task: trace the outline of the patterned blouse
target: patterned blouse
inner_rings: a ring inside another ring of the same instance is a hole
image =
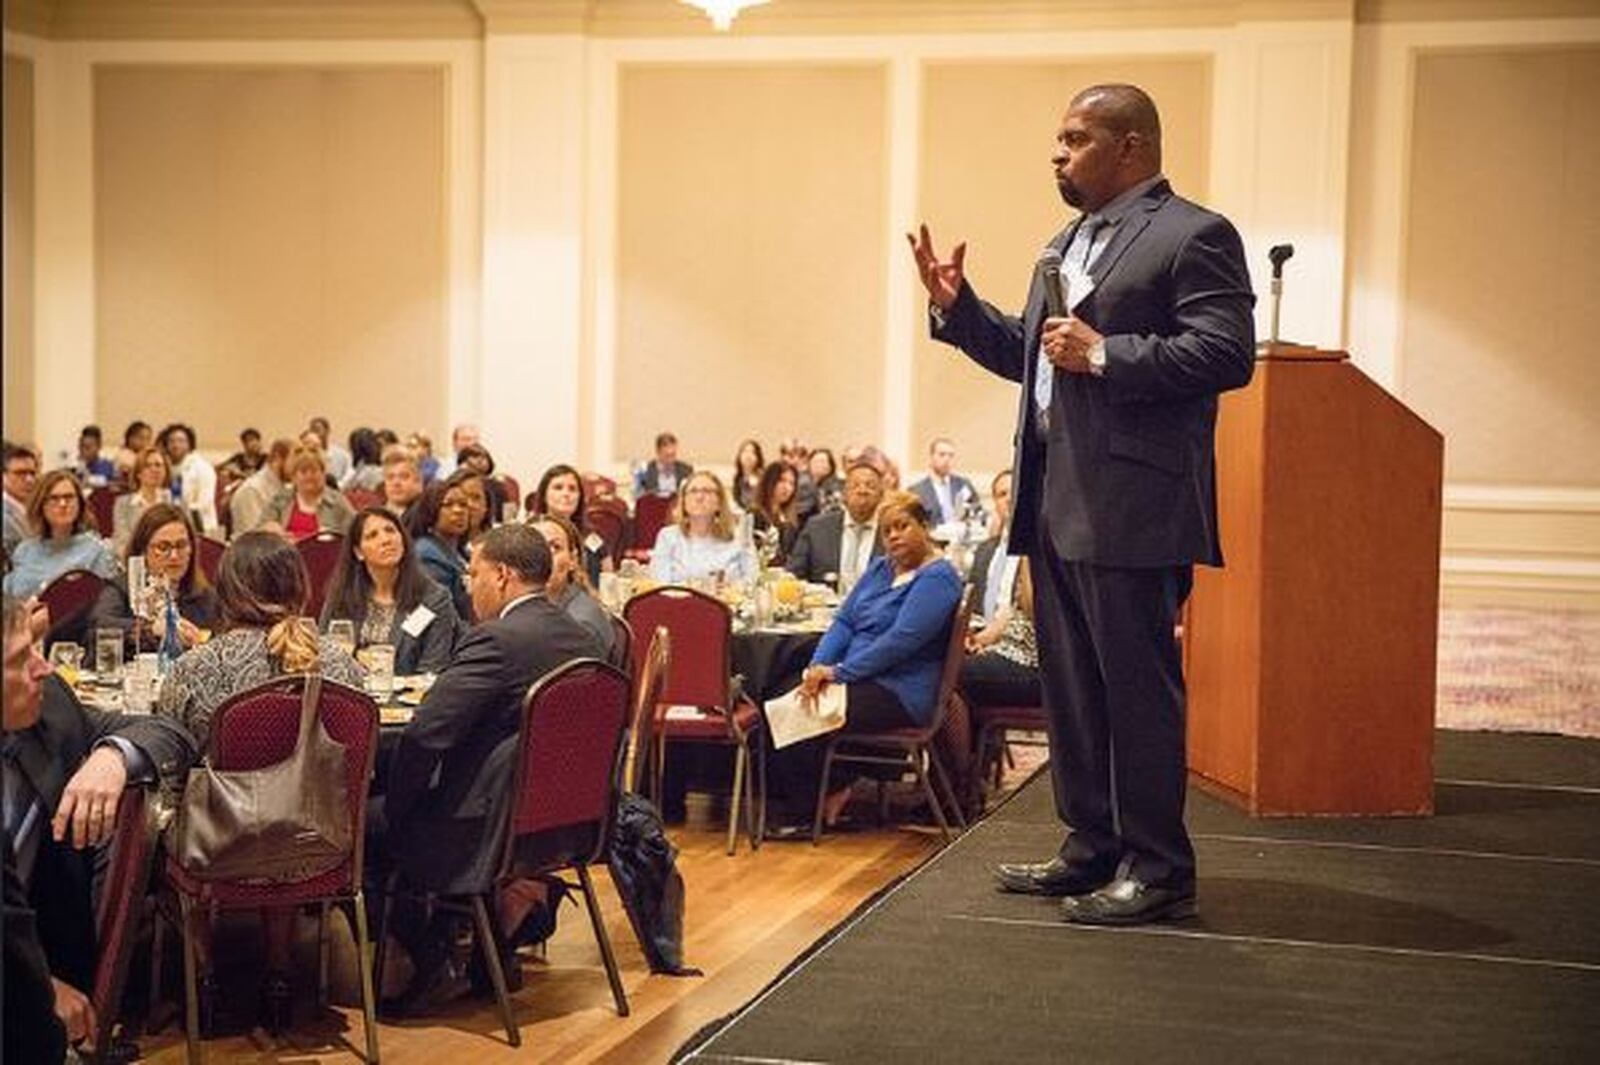
[[[1032,619],[1028,617],[1019,609],[1014,608],[1004,628],[1000,639],[989,651],[1030,669],[1038,669],[1038,655],[1035,626]]]
[[[272,679],[285,672],[268,651],[264,629],[236,629],[220,635],[180,656],[162,684],[154,712],[177,720],[189,730],[200,750],[206,750],[211,720],[218,707],[234,695]],[[325,636],[319,636],[319,664],[324,678],[359,688],[363,685],[364,672],[354,659]]]

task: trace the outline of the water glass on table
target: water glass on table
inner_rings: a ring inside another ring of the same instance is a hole
[[[347,655],[353,655],[356,648],[355,630],[353,621],[346,619],[331,619],[328,625],[328,635],[331,641]]]
[[[94,671],[100,683],[104,686],[113,687],[120,686],[123,669],[125,634],[120,628],[97,628],[94,632]]]
[[[139,653],[128,665],[124,683],[124,708],[126,712],[142,714],[150,712],[156,696],[159,681],[158,654],[151,652]]]
[[[379,702],[385,702],[392,698],[394,693],[394,681],[395,647],[389,644],[373,644],[364,649],[363,656],[368,669],[367,684],[368,689]]]

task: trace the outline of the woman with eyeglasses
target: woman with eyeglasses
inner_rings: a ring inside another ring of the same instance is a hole
[[[352,523],[323,608],[321,624],[325,630],[332,619],[349,619],[354,625],[357,648],[386,643],[395,648],[394,672],[403,675],[440,672],[451,661],[459,618],[451,594],[424,573],[412,541],[397,517],[382,506],[360,510]]]
[[[132,532],[122,559],[143,558],[148,579],[154,589],[171,590],[178,618],[177,637],[184,651],[204,641],[216,626],[219,615],[218,598],[198,565],[198,538],[192,525],[179,507],[163,501],[144,510]],[[134,608],[135,599],[144,589],[128,589],[126,575],[120,575],[107,583],[91,612],[89,628],[119,628],[127,634],[132,651],[155,651],[161,646],[166,630],[166,613],[153,596],[140,611]]]
[[[157,503],[171,501],[171,475],[169,462],[164,451],[154,447],[148,447],[139,453],[131,470],[132,490],[116,497],[113,509],[113,548],[119,556],[126,556],[129,539],[142,513]]]
[[[34,486],[26,511],[31,535],[18,544],[11,557],[12,570],[3,578],[4,593],[23,599],[38,593],[54,579],[71,570],[84,569],[108,579],[116,575],[118,567],[113,555],[96,533],[81,487],[70,471],[58,468],[43,475]]]
[[[464,552],[471,514],[468,492],[453,475],[447,482],[432,482],[408,512],[409,531],[414,542],[417,560],[425,574],[449,593],[458,617],[465,623],[473,618],[470,596],[465,579],[466,567]]]
[[[752,551],[736,539],[727,494],[720,478],[704,469],[692,473],[681,485],[673,521],[661,529],[654,544],[650,564],[652,578],[663,583],[681,583],[720,576],[730,582],[742,582],[756,576],[758,564]]]

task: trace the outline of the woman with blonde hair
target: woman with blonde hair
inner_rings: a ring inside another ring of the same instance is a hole
[[[113,509],[113,546],[119,556],[125,554],[128,541],[142,513],[155,504],[172,502],[170,464],[164,451],[154,447],[145,447],[136,457],[130,471],[132,490],[116,497]]]
[[[309,578],[298,550],[277,534],[259,531],[242,534],[227,547],[219,563],[216,586],[220,612],[220,635],[180,656],[162,685],[154,712],[177,720],[192,734],[200,751],[207,751],[210,725],[216,710],[232,696],[284,674],[318,670],[327,679],[360,689],[364,673],[352,657],[329,639],[318,635],[314,621],[304,615],[308,600]],[[262,987],[261,1011],[264,1026],[273,1031],[286,1027],[291,996],[289,974],[294,911],[269,909],[262,912],[267,970]],[[214,997],[214,988],[207,988],[205,998]]]
[[[735,535],[727,491],[719,477],[707,470],[697,470],[687,477],[680,488],[673,522],[660,529],[651,556],[651,574],[656,580],[666,583],[680,583],[719,576],[728,581],[743,581],[756,576],[758,564],[750,548],[739,543]]]
[[[302,443],[292,450],[285,464],[285,475],[289,484],[267,508],[268,527],[283,531],[290,539],[298,541],[326,531],[344,533],[354,515],[354,509],[341,493],[328,484],[327,462],[320,448]]]

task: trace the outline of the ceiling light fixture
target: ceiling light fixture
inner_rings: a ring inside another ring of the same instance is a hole
[[[730,29],[733,21],[742,9],[757,6],[768,0],[683,0],[681,1],[703,11],[711,20],[715,29],[725,31]]]

